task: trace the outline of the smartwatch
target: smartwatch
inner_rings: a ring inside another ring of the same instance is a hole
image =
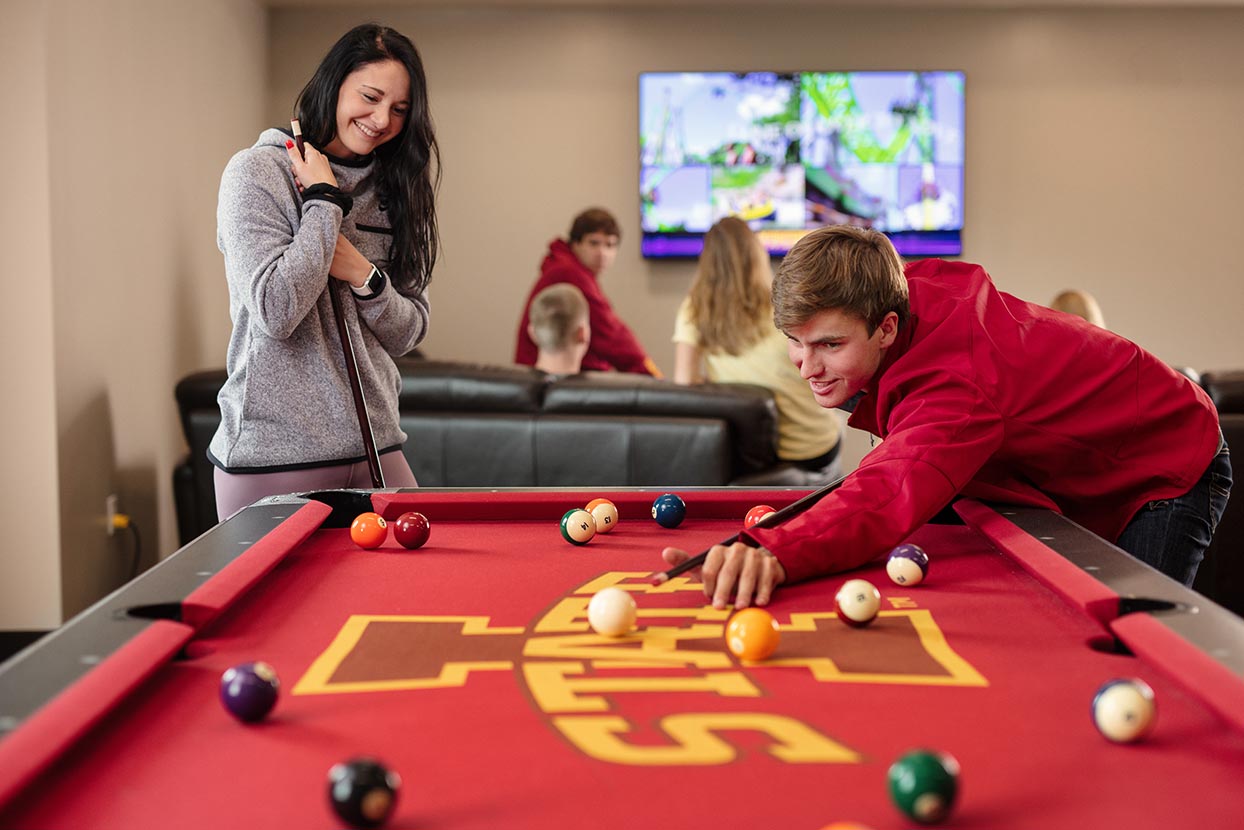
[[[376,296],[383,290],[385,283],[385,275],[378,267],[373,264],[370,274],[366,283],[360,287],[351,286],[352,290],[359,296],[365,298],[370,298]]]

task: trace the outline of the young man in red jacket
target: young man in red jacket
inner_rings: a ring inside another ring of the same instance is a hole
[[[518,330],[514,362],[524,365],[535,365],[538,350],[528,331],[531,302],[535,295],[548,286],[561,283],[572,284],[581,291],[588,302],[591,334],[588,351],[581,363],[582,370],[617,371],[661,376],[660,372],[628,326],[617,316],[599,284],[599,276],[613,264],[620,239],[620,230],[616,220],[609,212],[597,207],[581,212],[573,221],[568,240],[556,239],[550,243],[548,252],[541,266],[541,275],[528,295]]]
[[[767,603],[776,585],[854,568],[881,556],[959,496],[1056,510],[1177,580],[1190,585],[1227,502],[1232,471],[1214,405],[1200,388],[1133,343],[1081,319],[1029,303],[999,291],[979,265],[930,259],[905,266],[883,233],[835,225],[814,231],[798,242],[781,265],[773,286],[774,323],[788,336],[790,356],[821,406],[850,410],[849,424],[883,438],[840,487],[813,507],[775,527],[746,531],[743,542],[711,550],[702,570],[706,593],[717,607]],[[670,565],[683,561],[687,553],[669,547],[662,553]]]

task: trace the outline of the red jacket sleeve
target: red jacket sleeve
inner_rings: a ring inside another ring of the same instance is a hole
[[[618,371],[647,374],[656,374],[654,365],[632,331],[617,315],[595,279],[587,280],[589,285],[578,284],[588,301],[591,332],[591,337],[588,355],[602,361]]]
[[[877,405],[879,422],[890,425],[881,444],[870,452],[839,489],[808,510],[771,529],[753,529],[746,534],[776,555],[791,582],[855,568],[871,561],[898,544],[949,503],[1001,446],[1003,435],[1001,416],[974,383],[961,377],[943,374],[935,380],[894,391]]]

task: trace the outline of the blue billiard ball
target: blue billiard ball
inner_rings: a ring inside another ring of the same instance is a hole
[[[675,494],[669,493],[657,497],[652,506],[652,517],[664,528],[676,528],[682,523],[686,514],[686,506],[683,500]]]
[[[264,718],[272,709],[277,701],[279,690],[279,680],[274,669],[265,662],[254,662],[231,667],[221,675],[220,698],[226,709],[239,720],[245,722],[255,722]]]

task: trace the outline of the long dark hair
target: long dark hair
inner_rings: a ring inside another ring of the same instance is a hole
[[[438,252],[439,238],[434,199],[440,180],[439,151],[428,106],[426,77],[418,51],[407,37],[388,27],[370,22],[351,29],[334,44],[298,97],[294,107],[306,139],[320,149],[336,138],[336,111],[340,87],[350,73],[367,64],[393,59],[405,66],[410,80],[410,111],[400,134],[376,149],[378,193],[393,230],[393,242],[390,250],[389,273],[396,287],[417,292],[427,288]]]

